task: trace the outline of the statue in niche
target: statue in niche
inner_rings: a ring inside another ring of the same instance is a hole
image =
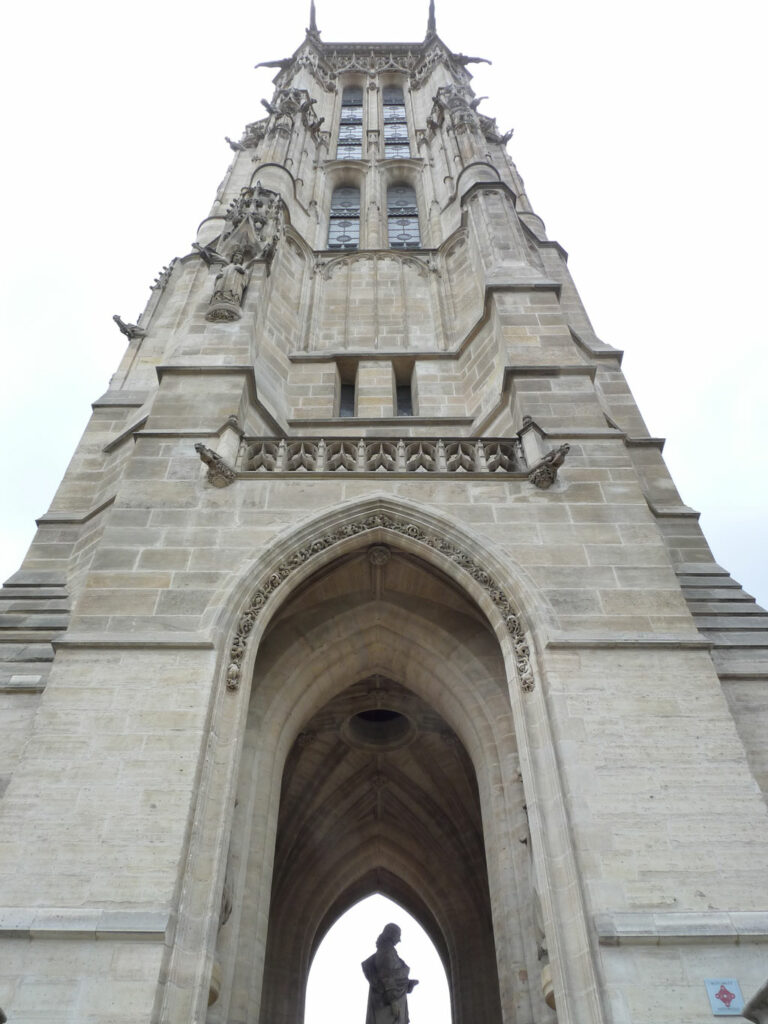
[[[396,952],[395,947],[401,940],[401,929],[395,924],[390,923],[386,925],[376,941],[376,952],[362,963],[362,970],[370,985],[366,1019],[366,1024],[408,1024],[409,1019],[407,1001],[407,997],[418,983],[416,979],[409,979],[409,968]]]
[[[232,261],[224,266],[215,279],[212,303],[226,303],[240,307],[243,294],[248,283],[249,275],[242,263],[244,254],[238,250],[233,253]]]

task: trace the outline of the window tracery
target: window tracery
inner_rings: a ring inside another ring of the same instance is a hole
[[[331,200],[327,249],[358,249],[360,240],[360,189],[353,186],[344,186],[334,189]]]
[[[347,87],[343,90],[337,149],[337,159],[362,159],[363,103],[363,91],[361,87]]]
[[[403,91],[399,86],[386,86],[383,90],[382,97],[384,133],[385,158],[410,158],[410,147],[405,105]]]
[[[421,244],[419,227],[418,208],[415,190],[411,186],[401,183],[390,186],[387,191],[387,215],[389,244],[391,248],[407,249],[414,248],[420,248]]]

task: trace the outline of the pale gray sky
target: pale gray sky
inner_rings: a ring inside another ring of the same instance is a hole
[[[362,961],[375,952],[375,939],[389,921],[400,925],[403,939],[397,949],[399,955],[411,968],[410,977],[418,980],[419,984],[408,998],[409,1014],[413,1024],[450,1024],[450,1001],[446,977],[435,948],[417,921],[390,900],[377,894],[360,902],[338,920],[325,937],[313,961],[307,988],[307,1006],[304,1024],[364,1024],[369,986],[361,970]]]
[[[550,0],[546,3],[437,2],[438,32],[451,48],[494,61],[472,68],[484,111],[515,132],[509,147],[549,233],[571,253],[571,269],[599,336],[626,352],[624,367],[652,433],[668,437],[666,457],[685,501],[699,510],[716,556],[749,591],[768,603],[768,559],[765,540],[768,336],[764,307],[767,219],[765,5],[759,0],[647,0],[643,4],[600,0]],[[309,3],[285,0],[276,6],[233,0],[217,7],[201,0],[136,0],[125,6],[91,0],[13,5],[7,17],[0,73],[8,109],[4,117],[2,306],[3,312],[2,435],[5,441],[3,498],[0,504],[0,579],[16,570],[32,536],[34,518],[45,511],[89,414],[89,404],[105,390],[124,347],[111,314],[135,322],[149,295],[149,285],[163,264],[188,251],[232,155],[223,140],[263,113],[259,100],[272,94],[271,71],[252,65],[291,54],[303,37]],[[427,1],[393,0],[376,6],[317,0],[323,39],[421,40],[425,31]]]
[[[551,0],[546,4],[473,2],[470,9],[453,0],[437,0],[438,30],[450,47],[494,61],[476,68],[476,92],[491,98],[481,107],[516,132],[509,147],[550,234],[571,253],[570,265],[599,335],[626,352],[625,369],[653,434],[668,437],[666,457],[685,500],[699,510],[717,557],[748,589],[768,600],[768,569],[763,525],[768,498],[766,478],[766,324],[762,306],[768,202],[765,132],[765,5],[757,0],[663,0],[618,4],[613,0]],[[15,571],[31,538],[34,518],[44,512],[89,413],[89,403],[105,390],[124,342],[110,318],[116,312],[135,322],[159,267],[188,250],[232,155],[223,140],[263,112],[258,100],[271,94],[271,71],[252,65],[291,53],[302,39],[309,4],[286,0],[277,7],[233,0],[217,9],[202,0],[137,0],[129,5],[47,1],[13,7],[1,70],[8,109],[5,119],[4,195],[2,424],[5,440],[5,495],[0,506],[0,577]],[[422,39],[428,4],[401,0],[366,6],[319,0],[318,19],[324,39]]]

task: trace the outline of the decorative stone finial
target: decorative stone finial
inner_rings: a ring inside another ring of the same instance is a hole
[[[435,0],[430,0],[429,7],[427,33],[427,38],[436,34],[436,25],[435,4]]]
[[[310,0],[310,12],[308,33],[316,35],[319,34],[317,26],[315,4],[314,0]]]

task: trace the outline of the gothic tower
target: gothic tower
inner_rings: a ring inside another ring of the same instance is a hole
[[[755,1022],[768,1021],[764,951],[768,936],[768,630],[765,615],[713,559],[693,512],[682,503],[621,373],[621,353],[596,338],[557,243],[549,240],[506,148],[509,135],[478,107],[466,58],[439,39],[431,4],[425,40],[411,44],[323,42],[314,17],[294,56],[280,61],[264,116],[247,125],[193,248],[165,268],[137,325],[116,319],[128,345],[21,568],[5,585],[0,631],[0,703],[4,725],[0,767],[0,1003],[11,1022],[301,1024],[309,964],[324,934],[343,911],[372,891],[388,894],[423,922],[446,966],[455,1024],[690,1024],[743,1011]]]

